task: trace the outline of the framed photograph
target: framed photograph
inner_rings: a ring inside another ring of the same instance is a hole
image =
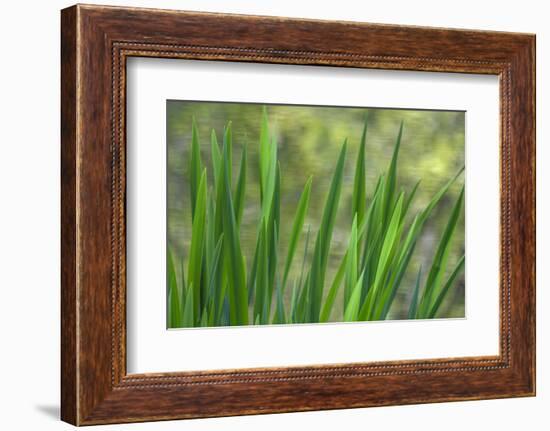
[[[62,153],[62,420],[82,425],[528,396],[535,395],[535,35],[81,5],[62,10]]]

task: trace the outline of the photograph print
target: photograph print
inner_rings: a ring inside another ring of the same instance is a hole
[[[465,318],[465,112],[453,111],[290,105],[167,100],[167,329],[179,328],[328,323],[415,319]]]

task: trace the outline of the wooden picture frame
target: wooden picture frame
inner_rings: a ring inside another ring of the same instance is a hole
[[[535,35],[476,31],[187,12],[79,5],[62,10],[61,19],[62,233],[61,417],[65,422],[81,425],[361,407],[526,396],[535,395]],[[497,356],[236,370],[128,375],[126,371],[125,150],[125,64],[130,56],[312,65],[401,70],[453,72],[499,75],[500,81],[501,218],[500,222],[500,352]]]

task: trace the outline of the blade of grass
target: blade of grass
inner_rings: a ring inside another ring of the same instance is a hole
[[[212,129],[211,134],[211,148],[212,168],[214,176],[214,185],[218,184],[218,178],[221,167],[221,154],[217,140],[216,133],[214,129]]]
[[[448,181],[434,196],[426,207],[419,215],[419,221],[417,229],[420,229],[423,225],[423,224],[429,216],[434,208],[441,199],[447,192],[451,186],[458,178],[462,173],[464,171],[464,167],[462,167],[453,178]]]
[[[215,303],[215,316],[212,317],[216,323],[216,326],[225,326],[230,324],[229,319],[229,308],[227,294],[227,277],[225,273],[225,264],[224,247],[222,247],[219,268],[219,273],[221,274],[219,287],[217,291],[217,297]]]
[[[428,315],[433,305],[434,298],[439,295],[443,277],[445,273],[450,249],[451,240],[461,213],[464,196],[464,187],[463,185],[461,191],[452,211],[442,236],[432,263],[426,282],[424,291],[420,302],[419,313],[423,316]]]
[[[297,313],[298,319],[298,323],[306,323],[311,322],[311,308],[308,302],[310,295],[310,272],[306,276],[305,281],[300,290],[298,298]]]
[[[333,309],[334,304],[337,294],[342,283],[347,266],[347,259],[349,251],[349,246],[341,261],[325,300],[320,317],[320,322],[328,322]],[[369,211],[362,224],[358,229],[357,240],[360,241],[365,235],[369,217]]]
[[[258,240],[258,254],[256,274],[255,292],[254,301],[254,319],[259,319],[259,321],[263,323],[263,319],[264,301],[266,297],[265,291],[268,289],[268,256],[266,238],[266,228],[265,223],[262,223]]]
[[[233,154],[232,133],[232,123],[230,120],[224,128],[223,143],[223,159],[224,169],[227,173],[229,181],[230,190],[232,190],[232,184],[233,178],[232,173],[233,163],[233,159],[232,152]]]
[[[301,288],[303,285],[305,269],[307,258],[308,256],[309,242],[311,230],[311,225],[308,225],[308,229],[306,233],[305,245],[304,246],[304,252],[299,281],[298,286]]]
[[[183,256],[182,256],[180,261],[181,283],[179,290],[178,288],[179,294],[179,298],[180,308],[179,306],[180,314],[180,320],[183,315],[184,305],[185,295],[187,291],[185,275],[185,264]]]
[[[216,293],[215,291],[216,287],[215,282],[216,284],[216,274],[218,273],[220,265],[219,266],[221,253],[223,242],[223,233],[218,240],[215,247],[213,254],[213,258],[210,269],[208,291],[208,296],[212,301],[214,303],[216,297]]]
[[[258,265],[258,261],[260,250],[259,232],[258,237],[256,242],[255,251],[253,257],[252,265],[249,272],[247,289],[248,291],[248,300],[249,306],[253,302],[255,294],[256,284],[257,269]]]
[[[298,294],[298,287],[297,289],[298,283],[294,282],[292,289],[290,303],[288,319],[288,323],[297,323],[296,320],[296,306]]]
[[[388,215],[392,206],[397,182],[397,163],[401,142],[403,131],[403,122],[401,122],[395,146],[390,165],[388,170],[387,181],[385,185],[384,202],[385,202],[383,215]]]
[[[344,321],[349,322],[358,320],[358,315],[360,303],[360,299],[362,286],[363,282],[363,274],[362,272],[352,291],[350,298],[346,307],[345,308],[344,317]]]
[[[229,124],[226,130],[226,138],[224,143],[223,160],[224,166],[223,170],[224,178],[224,203],[223,220],[224,242],[225,271],[227,275],[228,287],[229,305],[230,311],[229,316],[231,325],[248,325],[248,299],[246,289],[246,276],[244,262],[244,258],[242,254],[238,228],[235,216],[235,211],[233,203],[231,189],[230,170],[231,124]]]
[[[302,231],[306,215],[308,210],[311,187],[312,181],[312,177],[310,176],[307,181],[302,192],[293,221],[286,259],[285,262],[283,279],[282,284],[282,291],[284,292],[288,276],[295,253],[299,237]]]
[[[191,153],[189,170],[190,174],[191,211],[193,221],[194,218],[197,197],[197,193],[199,186],[201,177],[203,170],[200,152],[200,147],[198,129],[195,118],[193,116],[192,123],[192,132]]]
[[[332,179],[326,201],[321,222],[322,244],[322,264],[325,265],[330,249],[330,244],[335,220],[340,198],[342,186],[344,165],[346,156],[347,144],[347,140],[345,140],[340,152],[339,156]]]
[[[382,250],[383,242],[388,230],[388,224],[391,219],[392,209],[396,206],[395,196],[395,192],[397,181],[397,164],[403,129],[403,122],[401,122],[398,134],[394,148],[391,161],[386,174],[381,176],[377,185],[377,189],[380,188],[380,199],[373,200],[372,221],[368,235],[363,248],[365,278],[363,287],[362,296],[365,300],[376,280]],[[372,315],[373,310],[369,311]],[[371,302],[370,306],[374,306]]]
[[[406,215],[415,196],[421,181],[422,180],[418,180],[415,184],[412,190],[405,201],[403,209],[403,217]]]
[[[415,319],[416,317],[418,305],[418,301],[420,286],[420,281],[422,268],[420,266],[416,280],[415,288],[414,288],[408,313],[408,319]]]
[[[404,257],[415,244],[425,223],[431,214],[432,211],[463,171],[462,167],[455,176],[444,185],[432,198],[428,204],[414,219],[409,230],[401,252],[399,260],[402,260]]]
[[[387,288],[383,291],[383,295],[377,308],[377,314],[380,320],[385,320],[389,312],[391,305],[392,305],[402,280],[413,254],[416,242],[415,242],[405,255],[402,260],[398,260],[392,265],[390,277]]]
[[[369,221],[367,228],[367,233],[363,245],[363,255],[362,266],[365,272],[364,281],[364,288],[362,294],[363,301],[374,280],[375,273],[378,262],[379,255],[387,223],[384,219],[384,198],[386,179],[384,175],[381,175],[378,180],[376,190],[368,210],[370,214]]]
[[[344,307],[346,307],[352,293],[354,291],[357,280],[358,269],[357,264],[357,213],[353,219],[352,227],[347,253],[347,260],[344,290]]]
[[[267,237],[269,257],[269,276],[268,307],[270,309],[273,292],[275,285],[275,280],[278,263],[278,242],[280,219],[280,168],[277,163],[274,186],[272,197],[271,208],[267,223]]]
[[[224,206],[225,190],[224,186],[225,176],[224,172],[225,168],[225,164],[223,158],[216,141],[212,148],[212,156],[213,160],[220,160],[213,163],[213,167],[216,171],[214,175],[216,182],[214,190],[215,194],[215,198],[213,216],[213,238],[219,238],[224,232],[223,220],[224,216]],[[225,269],[225,246],[223,246],[221,252],[219,267],[215,277],[216,295],[214,300],[215,308],[215,313],[209,317],[219,325],[229,324],[229,308],[227,304],[228,300],[226,296],[228,283],[227,276]],[[225,137],[226,133],[226,128],[224,128],[223,152],[226,153],[225,146],[231,144]]]
[[[439,310],[440,307],[443,301],[454,282],[462,270],[464,266],[465,262],[465,256],[463,255],[455,267],[447,281],[441,290],[428,314],[427,318],[434,318]]]
[[[378,261],[374,282],[361,309],[360,314],[361,320],[372,320],[377,316],[374,316],[374,310],[381,286],[386,282],[388,274],[388,270],[397,246],[402,231],[401,214],[403,199],[403,194],[401,194],[393,211],[383,243]]]
[[[385,320],[393,303],[402,279],[405,273],[412,256],[416,244],[416,240],[408,244],[406,240],[401,246],[401,253],[397,253],[397,257],[392,262],[390,267],[388,283],[383,288],[375,310],[375,316],[381,320]],[[403,209],[401,212],[401,224],[404,225],[406,214],[413,196],[416,192],[419,182],[417,182],[409,196],[405,199]],[[416,216],[413,223],[416,219]]]
[[[245,192],[247,172],[247,149],[246,144],[243,148],[241,158],[240,169],[234,199],[235,203],[236,217],[237,225],[240,226],[244,207],[245,199]]]
[[[193,295],[195,290],[193,285],[189,284],[187,292],[185,297],[185,301],[184,310],[182,318],[182,327],[195,327],[194,302]]]
[[[259,156],[260,162],[260,185],[261,201],[263,202],[265,198],[264,194],[267,183],[268,167],[269,169],[270,162],[269,162],[271,153],[270,146],[271,142],[270,141],[268,120],[266,107],[264,106],[262,110],[262,115],[260,133],[260,152]]]
[[[180,326],[181,321],[180,306],[181,308],[180,299],[180,293],[178,288],[175,268],[172,253],[169,246],[167,250],[168,260],[167,270],[169,303],[168,310],[168,328],[176,328]]]
[[[188,277],[188,284],[193,286],[193,314],[198,320],[201,308],[200,295],[205,235],[205,224],[206,202],[207,197],[206,192],[206,169],[204,169],[200,180],[197,192],[197,200],[195,206],[195,215],[192,226],[191,244],[189,256]]]
[[[377,312],[380,319],[385,319],[392,304],[415,247],[417,240],[421,233],[423,227],[435,206],[445,194],[449,188],[462,172],[462,168],[457,174],[438,191],[423,211],[422,211],[414,218],[405,240],[401,247],[401,251],[394,265],[394,270],[389,282],[390,288],[386,290],[384,295],[379,304]],[[412,196],[416,191],[418,183],[416,184],[407,201],[407,210],[409,207]],[[404,220],[405,213],[402,217]]]
[[[261,193],[262,199],[261,198],[262,208],[262,216],[268,220],[272,212],[273,198],[276,186],[278,169],[276,143],[273,141],[270,145],[269,149],[270,149],[269,153],[265,156],[268,160],[264,163],[268,163],[267,168],[267,172],[265,173],[264,186]]]
[[[365,118],[365,121],[362,134],[356,163],[352,201],[352,218],[357,214],[357,222],[360,226],[366,213],[366,183],[365,160],[365,148],[367,129],[367,122]]]
[[[286,323],[286,319],[283,299],[282,288],[281,284],[277,282],[276,285],[276,304],[275,315],[273,321],[274,324],[282,324]]]
[[[347,265],[347,252],[343,258],[334,278],[324,303],[320,316],[319,321],[322,322],[328,322],[330,318],[339,289],[342,283]]]
[[[335,219],[341,192],[344,165],[347,146],[346,140],[341,149],[331,182],[324,208],[319,231],[317,237],[314,249],[313,262],[310,270],[309,287],[309,317],[308,321],[317,322],[320,315],[326,269],[326,263],[330,247]]]

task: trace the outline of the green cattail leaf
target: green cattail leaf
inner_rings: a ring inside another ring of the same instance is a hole
[[[297,282],[294,282],[292,289],[290,303],[288,318],[287,322],[290,323],[296,323],[296,317],[295,319],[296,311],[296,306],[298,294],[298,286]]]
[[[260,314],[260,322],[264,324],[268,323],[271,307],[275,269],[277,258],[275,243],[276,243],[276,236],[275,227],[264,220],[261,224],[261,230],[259,239],[260,247],[258,262],[256,285],[256,292],[255,313]]]
[[[271,300],[275,284],[275,280],[278,263],[278,243],[280,219],[280,168],[278,163],[275,176],[275,185],[272,196],[271,208],[269,216],[267,220],[267,235],[266,239],[268,244],[269,262],[269,276],[268,307],[269,309],[271,305]]]
[[[309,204],[310,192],[311,190],[312,178],[310,175],[305,185],[298,204],[293,223],[287,253],[284,270],[282,286],[282,291],[284,292],[288,276],[295,253],[299,237],[302,231]]]
[[[256,283],[254,309],[254,319],[258,318],[263,324],[264,318],[263,314],[264,308],[264,303],[266,296],[266,291],[268,288],[268,274],[269,270],[268,261],[268,256],[266,236],[267,236],[265,223],[262,222],[258,239],[258,254],[256,274]]]
[[[236,187],[234,202],[235,200],[235,209],[236,213],[235,215],[238,227],[241,223],[245,200],[245,192],[247,172],[247,148],[248,147],[244,146],[242,152],[240,168],[239,176],[237,182],[237,189]]]
[[[446,183],[434,196],[426,207],[419,215],[419,225],[417,229],[420,229],[424,223],[431,213],[433,209],[441,199],[446,193],[451,186],[462,173],[464,171],[464,167],[462,167],[453,178]]]
[[[311,225],[308,225],[308,229],[306,233],[306,236],[304,248],[304,253],[301,268],[300,276],[298,284],[298,286],[300,290],[303,288],[306,263],[308,255],[309,247],[309,242],[311,230]]]
[[[415,196],[421,181],[419,179],[415,184],[413,188],[410,193],[406,199],[403,207],[403,211],[402,218],[404,218],[408,211],[413,200]]]
[[[248,289],[248,302],[250,306],[254,298],[255,292],[255,287],[259,255],[260,251],[260,246],[259,233],[258,238],[256,242],[255,250],[252,262],[252,265],[249,273],[248,280],[247,291]]]
[[[398,242],[401,234],[402,229],[401,214],[403,202],[403,194],[401,194],[393,211],[384,239],[378,261],[374,282],[366,298],[364,305],[362,306],[360,314],[361,320],[373,320],[377,317],[373,315],[378,297],[380,291],[387,278],[389,267]]]
[[[451,240],[461,213],[464,199],[464,185],[452,210],[448,221],[435,254],[430,271],[428,275],[419,308],[419,313],[423,316],[428,315],[433,306],[434,300],[440,293],[442,282],[446,269],[450,248]]]
[[[353,220],[349,243],[347,253],[347,259],[345,283],[344,296],[344,306],[345,308],[355,287],[357,280],[358,269],[357,262],[357,218],[358,220],[357,213]]]
[[[192,132],[191,153],[189,170],[190,182],[191,205],[192,215],[192,219],[194,219],[197,196],[200,180],[203,170],[201,158],[198,128],[195,118],[193,116],[192,123]]]
[[[274,324],[283,324],[287,323],[287,319],[285,314],[283,298],[282,287],[280,283],[277,283],[276,290],[276,306],[275,313],[273,321]]]
[[[232,189],[232,181],[233,155],[232,127],[232,123],[233,122],[229,121],[224,129],[223,146],[225,154],[223,156],[224,169],[227,173],[229,180],[230,189]]]
[[[367,130],[367,123],[365,119],[365,122],[359,148],[359,152],[357,158],[355,172],[354,185],[352,199],[352,218],[357,214],[357,221],[358,225],[361,225],[365,216],[367,199],[366,194],[366,181],[365,158],[365,146]]]
[[[246,271],[241,248],[239,232],[235,216],[235,211],[231,191],[230,168],[229,164],[231,157],[230,151],[231,143],[231,124],[229,123],[225,133],[223,157],[224,169],[223,167],[224,181],[224,197],[223,201],[224,205],[223,217],[225,272],[227,276],[227,289],[229,300],[230,325],[248,325],[248,300],[246,288]]]
[[[419,295],[420,285],[421,272],[422,268],[420,266],[416,280],[416,282],[408,312],[408,319],[415,319],[416,317],[418,306],[418,299]]]
[[[309,291],[310,287],[310,274],[308,273],[305,278],[304,282],[300,289],[298,297],[297,310],[297,323],[305,323],[310,322],[310,317],[311,313],[309,304],[307,302],[310,295]]]
[[[397,182],[397,163],[401,142],[403,130],[403,122],[401,122],[392,157],[388,171],[387,180],[385,185],[384,202],[385,202],[384,209],[384,215],[388,215],[392,206]]]
[[[180,292],[178,288],[175,267],[171,250],[168,247],[167,251],[168,263],[167,267],[168,289],[168,322],[168,328],[176,328],[180,326],[181,322],[181,315],[180,311],[181,307],[180,298]]]
[[[261,194],[262,198],[261,202],[262,204],[262,216],[268,220],[272,213],[272,207],[274,200],[274,195],[277,185],[278,167],[276,145],[277,145],[274,140],[270,145],[269,150],[269,154],[266,156],[268,160],[267,170],[265,174],[264,187]]]
[[[198,320],[201,308],[200,296],[202,277],[202,269],[204,253],[206,217],[206,203],[207,199],[206,190],[206,169],[204,169],[201,176],[197,193],[197,198],[195,208],[195,216],[193,221],[188,271],[188,283],[193,286],[193,314]]]
[[[439,310],[440,307],[443,301],[454,282],[462,270],[465,264],[465,256],[463,255],[455,267],[447,281],[439,293],[430,310],[427,317],[430,318],[434,318]]]
[[[268,170],[270,165],[271,149],[267,111],[265,105],[262,110],[262,118],[260,132],[260,187],[261,197],[262,203],[265,198],[264,194],[267,183]]]
[[[196,322],[195,318],[194,309],[194,297],[193,299],[195,289],[193,284],[189,284],[187,293],[186,293],[184,310],[182,318],[182,327],[196,327],[195,321]]]
[[[218,179],[220,175],[222,163],[221,158],[221,154],[217,140],[216,134],[215,130],[211,130],[211,150],[212,166],[214,178],[214,185],[218,184]]]
[[[319,320],[321,322],[328,322],[330,318],[334,305],[337,294],[342,283],[347,265],[347,252],[343,258],[340,264],[329,290],[322,309]]]
[[[363,282],[363,272],[359,278],[354,287],[352,293],[345,309],[344,316],[344,321],[349,322],[358,320],[358,315],[360,303],[360,299],[362,286]]]
[[[319,231],[316,240],[314,250],[313,260],[309,275],[309,312],[308,321],[316,323],[319,319],[324,287],[324,281],[326,270],[326,263],[330,248],[334,223],[340,198],[347,143],[346,140],[342,147],[331,182],[324,208]]]
[[[218,240],[216,244],[214,249],[212,261],[210,269],[209,280],[208,292],[210,298],[216,299],[216,294],[215,290],[216,286],[215,284],[217,279],[216,275],[219,271],[220,267],[220,260],[223,242],[223,233]]]
[[[385,320],[389,312],[389,310],[394,300],[402,280],[412,256],[416,242],[412,246],[404,256],[402,260],[397,260],[392,266],[391,271],[391,275],[386,288],[383,292],[376,310],[377,315],[379,316],[380,320]]]

